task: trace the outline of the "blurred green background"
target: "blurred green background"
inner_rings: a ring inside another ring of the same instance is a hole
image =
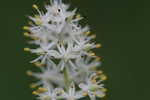
[[[102,43],[103,47],[97,50],[97,54],[102,56],[104,58],[103,63],[103,68],[105,72],[109,78],[105,85],[109,89],[108,93],[107,100],[150,100],[150,81],[149,77],[150,63],[149,59],[150,55],[150,44],[150,4],[149,0],[64,0],[65,2],[72,3],[73,7],[79,7],[78,11],[85,17],[85,24],[90,24],[92,32],[98,35],[96,41]],[[23,47],[27,46],[25,42],[25,38],[23,37],[21,27],[27,23],[27,19],[26,16],[33,14],[33,10],[31,7],[33,3],[42,5],[49,0],[1,0],[0,5],[0,62],[1,66],[0,71],[0,100],[35,100],[35,97],[31,95],[31,90],[28,86],[32,79],[25,75],[26,70],[30,69],[31,65],[28,63],[31,59],[31,55],[23,52]]]

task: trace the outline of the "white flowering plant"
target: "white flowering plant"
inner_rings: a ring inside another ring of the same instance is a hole
[[[94,100],[98,97],[99,98],[105,97],[107,89],[105,88],[103,83],[107,78],[103,71],[99,69],[100,63],[101,65],[100,57],[96,56],[92,49],[101,47],[101,45],[91,41],[97,36],[91,34],[89,26],[82,27],[78,22],[84,18],[80,14],[76,14],[76,9],[72,11],[68,11],[69,5],[62,3],[62,0],[50,0],[50,4],[45,5],[46,12],[40,10],[36,4],[33,4],[33,8],[38,12],[33,16],[29,16],[30,21],[28,26],[24,26],[23,28],[25,31],[23,35],[32,39],[28,43],[35,46],[35,48],[24,48],[24,51],[27,51],[33,54],[36,54],[37,58],[36,58],[30,62],[32,63],[40,69],[40,72],[27,71],[27,74],[36,78],[38,81],[30,85],[34,89],[33,94],[36,95],[37,99],[42,100],[56,100],[60,99],[69,100],[74,100],[81,99],[85,97],[89,97],[89,99]]]

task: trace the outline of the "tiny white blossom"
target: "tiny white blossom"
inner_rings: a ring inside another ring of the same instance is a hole
[[[66,100],[76,100],[82,98],[83,96],[81,91],[77,91],[76,92],[74,83],[72,83],[69,88],[67,93],[66,91],[63,96]]]
[[[42,100],[57,100],[63,98],[61,95],[64,93],[64,90],[60,88],[57,88],[53,89],[48,86],[47,86],[43,89],[46,89],[46,91],[42,91],[42,93],[38,93],[38,89],[37,92],[36,96],[37,95],[38,96],[37,99]],[[36,92],[36,91],[35,90],[35,92]],[[39,90],[39,92],[40,92],[40,91]]]
[[[93,73],[93,75],[92,73],[90,77],[89,75],[89,77],[85,82],[85,83],[78,84],[80,85],[78,86],[82,89],[83,93],[87,93],[88,95],[91,99],[91,100],[95,100],[97,96],[98,97],[104,97],[105,95],[105,91],[106,93],[104,86],[104,84],[100,83],[103,81],[99,80],[97,83],[96,79],[92,79],[97,77],[95,73]]]
[[[49,84],[52,86],[51,82],[52,83],[53,83],[57,84],[61,86],[64,86],[63,75],[64,74],[61,74],[55,63],[51,61],[51,63],[48,62],[46,66],[47,67],[40,66],[42,67],[39,67],[41,71],[42,72],[32,72],[32,76],[33,76],[38,79],[40,80],[35,84],[41,85],[46,84],[46,85]]]

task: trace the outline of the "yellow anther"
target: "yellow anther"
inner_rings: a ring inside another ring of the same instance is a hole
[[[41,25],[42,23],[40,19],[38,20],[36,20],[35,23],[37,25]]]
[[[34,65],[38,67],[44,66],[44,64],[42,64],[39,62],[35,62]]]
[[[30,48],[24,48],[24,52],[25,51],[29,52],[30,50]]]
[[[31,35],[27,32],[25,32],[23,33],[25,37],[29,37]]]
[[[95,33],[94,35],[89,36],[93,39],[97,38],[96,37]]]
[[[37,95],[40,94],[36,91],[33,91],[32,93],[33,95]]]
[[[107,89],[105,88],[101,88],[100,91],[105,92],[107,92]]]
[[[98,75],[100,75],[104,72],[100,70],[95,73]]]
[[[29,27],[27,26],[23,26],[23,30],[29,30]]]
[[[103,80],[107,80],[107,76],[103,74],[101,76],[100,74],[100,79]]]
[[[33,4],[32,7],[36,9],[38,9],[38,6],[35,4]]]
[[[102,60],[100,59],[102,58],[97,56],[95,60],[98,61]]]
[[[38,86],[36,84],[32,83],[30,86],[30,88],[36,88]]]
[[[32,21],[28,21],[28,24],[31,25],[33,24]]]
[[[83,34],[87,35],[92,34],[90,33],[92,32],[88,31]]]
[[[32,76],[33,73],[30,71],[25,72],[28,74],[26,75]]]
[[[76,16],[77,19],[81,18],[81,16],[82,15],[78,14]]]
[[[100,48],[101,46],[101,44],[96,44],[96,48]]]
[[[43,88],[39,87],[37,91],[39,93],[47,92],[48,90],[45,88]]]
[[[34,15],[35,19],[36,17],[35,24],[40,25],[42,24],[41,20],[39,15]]]
[[[98,94],[97,97],[102,98],[103,98],[107,95],[105,94]]]
[[[93,79],[90,81],[94,84],[97,82],[95,81],[97,80]]]
[[[95,54],[96,53],[93,52],[89,53],[89,56],[95,56]]]
[[[96,80],[97,76],[96,75],[91,77],[91,81],[94,80]]]
[[[40,16],[38,15],[34,15],[35,18],[40,18]]]
[[[31,39],[36,40],[40,39],[39,38],[34,36],[31,36]]]
[[[89,94],[87,92],[83,92],[82,94],[83,96],[87,96]]]

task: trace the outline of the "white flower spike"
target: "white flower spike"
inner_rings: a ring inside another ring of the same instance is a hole
[[[106,94],[106,90],[103,83],[107,78],[104,74],[99,67],[101,63],[100,59],[92,50],[92,49],[101,47],[101,45],[91,41],[97,36],[91,34],[89,26],[82,27],[79,23],[79,21],[84,18],[80,14],[76,14],[76,9],[72,11],[68,10],[69,6],[63,3],[62,0],[50,0],[50,4],[45,5],[46,12],[39,10],[39,7],[34,3],[32,7],[38,12],[33,16],[29,16],[30,21],[28,26],[24,26],[23,28],[25,31],[24,36],[32,39],[27,43],[34,45],[34,48],[24,48],[24,50],[36,55],[37,57],[33,60],[31,62],[40,69],[40,72],[27,71],[27,74],[36,78],[38,81],[32,84],[31,83],[31,87],[37,89],[32,94],[36,95],[38,100],[57,100],[61,99],[68,100],[77,100],[88,96],[90,100],[94,100],[98,97],[103,98]]]

